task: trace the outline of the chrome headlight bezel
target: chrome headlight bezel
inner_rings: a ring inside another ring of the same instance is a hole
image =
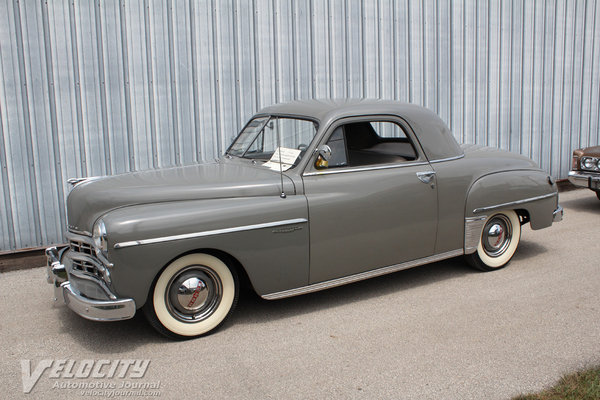
[[[581,157],[580,162],[580,166],[581,170],[596,171],[600,171],[600,159],[595,157]]]
[[[105,258],[107,258],[108,252],[108,240],[106,228],[104,221],[102,219],[98,219],[94,225],[93,229],[92,234],[93,241],[96,254]]]

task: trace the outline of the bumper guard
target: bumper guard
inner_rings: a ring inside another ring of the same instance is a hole
[[[82,317],[90,320],[99,321],[115,321],[129,319],[135,315],[136,310],[135,301],[129,298],[123,298],[119,299],[114,296],[116,300],[96,300],[85,297],[68,281],[68,275],[65,267],[60,261],[62,254],[58,251],[56,247],[46,248],[47,264],[47,282],[53,285],[54,289],[54,301],[62,300],[70,309]]]

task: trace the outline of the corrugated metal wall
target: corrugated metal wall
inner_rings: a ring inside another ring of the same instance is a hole
[[[564,178],[568,172],[571,149],[600,142],[600,0],[496,0],[492,1],[384,0],[284,0],[174,1],[130,0],[94,1],[0,0],[0,186],[0,251],[62,242],[65,225],[64,203],[67,192],[66,178],[116,173],[209,160],[221,153],[248,117],[262,107],[276,102],[315,97],[364,97],[397,99],[425,105],[439,113],[460,141],[495,146],[531,156],[556,177]]]

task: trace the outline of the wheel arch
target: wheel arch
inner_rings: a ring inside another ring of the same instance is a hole
[[[229,268],[233,268],[238,278],[240,286],[240,289],[250,289],[256,293],[254,286],[252,283],[246,270],[240,261],[233,255],[225,251],[214,248],[201,248],[191,249],[174,256],[162,265],[153,278],[151,284],[148,289],[146,297],[143,302],[136,304],[137,308],[141,308],[145,305],[149,298],[161,273],[173,262],[178,259],[191,254],[207,254],[217,258],[226,264]]]

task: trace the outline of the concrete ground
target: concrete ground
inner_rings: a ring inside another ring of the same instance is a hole
[[[64,307],[52,307],[50,285],[46,285],[42,268],[0,274],[0,376],[1,398],[78,398],[85,395],[122,396],[158,395],[164,398],[251,399],[323,399],[328,398],[401,399],[506,399],[524,392],[536,391],[554,383],[562,374],[600,363],[600,269],[599,265],[600,203],[588,189],[560,193],[565,213],[564,221],[539,232],[524,227],[521,244],[511,264],[505,269],[489,273],[474,272],[459,258],[317,293],[276,301],[266,301],[246,292],[234,316],[221,330],[211,336],[184,342],[171,342],[157,335],[141,316],[118,323],[95,323],[80,318]],[[23,380],[46,360],[67,359],[85,367],[84,360],[150,359],[144,378],[85,379],[54,377],[50,368],[44,371],[29,395],[23,394]],[[69,384],[80,384],[114,384],[118,388],[86,393],[83,389],[64,388]],[[121,382],[146,383],[135,392],[117,392]]]

